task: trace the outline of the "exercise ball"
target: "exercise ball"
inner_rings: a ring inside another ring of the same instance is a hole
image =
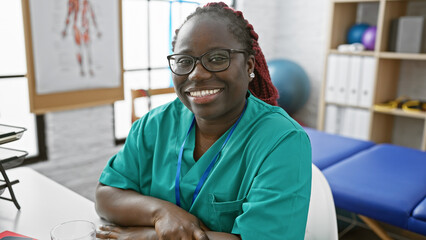
[[[376,37],[376,33],[377,29],[376,26],[372,26],[368,28],[367,28],[364,33],[362,37],[362,43],[367,50],[374,50]]]
[[[267,62],[272,82],[277,89],[280,96],[278,100],[279,107],[280,106],[290,114],[297,112],[307,101],[309,97],[310,93],[310,82],[308,76],[302,67],[296,63],[292,61],[284,59],[275,59]]]
[[[362,23],[358,24],[355,24],[351,26],[347,34],[347,43],[349,44],[358,43],[362,43],[362,37],[365,31],[370,26],[367,24]]]

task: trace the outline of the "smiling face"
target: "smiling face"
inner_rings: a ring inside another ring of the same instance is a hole
[[[230,121],[240,115],[245,103],[245,97],[248,90],[248,86],[251,79],[249,75],[254,70],[254,57],[241,53],[231,53],[230,58],[230,65],[225,71],[219,72],[210,72],[203,67],[200,61],[197,61],[195,68],[192,72],[186,75],[180,76],[173,74],[173,81],[177,95],[185,106],[193,112],[197,119],[202,119],[210,121]],[[216,18],[209,15],[203,15],[194,17],[187,21],[181,28],[177,37],[174,49],[174,54],[187,54],[195,57],[199,57],[205,53],[215,49],[244,49],[244,47],[227,28],[228,24],[227,20]]]

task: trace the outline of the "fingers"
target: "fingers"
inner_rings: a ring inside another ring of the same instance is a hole
[[[120,228],[112,225],[103,225],[99,227],[99,231],[96,232],[96,237],[102,239],[118,239],[118,234],[121,230]]]
[[[118,235],[117,237],[116,233],[109,231],[97,231],[96,233],[96,237],[100,239],[118,239]]]
[[[200,222],[200,228],[204,231],[210,231],[210,230],[202,221],[198,221]]]
[[[206,233],[198,226],[192,224],[189,226],[185,227],[181,225],[174,228],[168,228],[160,232],[156,232],[154,228],[150,227],[121,227],[114,225],[105,225],[99,226],[99,229],[96,233],[96,238],[101,239],[150,239],[154,237],[155,239],[166,240],[178,239],[183,240],[207,240],[209,239]]]
[[[195,240],[209,240],[208,236],[207,235],[204,231],[200,230],[194,231],[194,235],[193,233]]]
[[[185,228],[182,226],[177,227],[179,228],[174,229],[170,229],[170,228],[164,231],[158,232],[156,232],[159,239],[160,240],[168,240],[172,239],[187,240],[207,240],[209,239],[207,235],[203,230],[198,227],[194,228],[195,227]]]

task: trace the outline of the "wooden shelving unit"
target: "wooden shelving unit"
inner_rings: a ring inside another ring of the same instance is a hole
[[[412,112],[406,111],[399,109],[385,109],[375,106],[374,105],[373,110],[374,112],[378,113],[387,114],[395,116],[399,116],[412,118],[416,118],[426,120],[426,113],[424,112]]]
[[[421,53],[420,54],[388,52],[388,39],[391,23],[393,19],[406,15],[407,7],[410,2],[416,0],[360,0],[356,1],[346,0],[332,0],[331,5],[329,29],[326,53],[327,61],[329,54],[342,54],[374,57],[377,62],[376,67],[375,78],[371,108],[365,108],[370,112],[369,139],[377,143],[392,143],[394,124],[394,118],[399,117],[417,119],[424,122],[423,127],[424,128],[417,130],[423,132],[422,138],[422,142],[416,143],[422,151],[426,151],[426,112],[414,112],[404,111],[400,109],[385,109],[376,107],[375,104],[380,104],[398,97],[399,80],[400,74],[401,62],[408,60],[413,61],[426,61],[426,53]],[[377,24],[377,31],[375,47],[375,51],[366,51],[350,53],[337,51],[338,45],[346,43],[346,31],[356,22],[357,12],[357,6],[361,3],[378,3]],[[319,106],[318,129],[324,130],[326,114],[325,112],[327,105],[334,105],[345,108],[357,108],[354,106],[333,103],[325,100],[327,80],[327,62],[326,60],[323,85],[320,100]],[[422,97],[426,100],[426,95]]]
[[[329,52],[329,54],[336,54],[349,55],[366,56],[374,56],[375,54],[375,52],[373,51],[369,51],[353,52],[342,52],[335,49],[330,49]]]
[[[380,52],[379,54],[379,58],[384,59],[391,59],[408,60],[426,60],[426,54],[416,54],[404,53],[386,52]]]

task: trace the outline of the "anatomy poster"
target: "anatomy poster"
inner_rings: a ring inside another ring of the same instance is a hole
[[[29,1],[31,25],[33,58],[34,64],[35,86],[37,94],[44,94],[102,88],[115,88],[120,86],[122,77],[120,20],[118,0],[40,0],[34,1]]]

